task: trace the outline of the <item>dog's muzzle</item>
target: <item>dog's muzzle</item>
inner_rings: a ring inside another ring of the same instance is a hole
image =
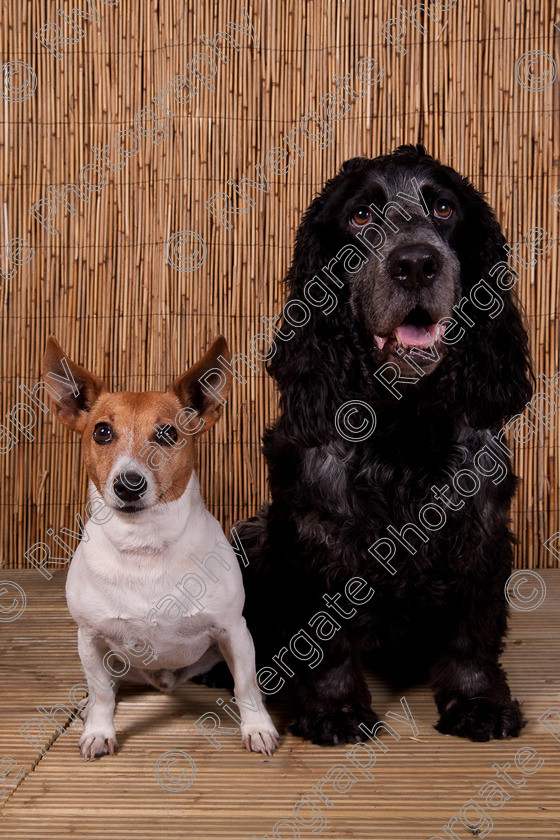
[[[409,245],[395,249],[390,255],[388,267],[391,278],[405,290],[417,290],[431,286],[438,278],[440,267],[440,258],[436,249],[429,244]]]
[[[146,479],[141,473],[130,470],[120,471],[113,481],[113,491],[118,500],[125,503],[131,503],[138,502],[146,493],[148,486]]]

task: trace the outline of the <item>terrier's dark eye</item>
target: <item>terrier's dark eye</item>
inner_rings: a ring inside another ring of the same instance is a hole
[[[110,424],[105,422],[100,422],[95,425],[93,434],[93,438],[96,443],[100,445],[103,445],[111,442],[113,438],[113,432],[112,428]]]
[[[167,424],[157,431],[155,438],[158,444],[165,446],[172,446],[178,441],[178,434],[177,429],[169,424]]]
[[[453,212],[453,208],[449,201],[445,199],[437,199],[434,203],[433,208],[434,216],[439,219],[446,220],[452,216]]]
[[[351,219],[351,223],[355,226],[360,227],[365,225],[369,223],[372,219],[372,211],[367,207],[359,207],[353,214]]]

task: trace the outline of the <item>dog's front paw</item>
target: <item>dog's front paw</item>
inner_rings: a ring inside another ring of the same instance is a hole
[[[525,723],[519,704],[516,700],[509,700],[502,702],[493,701],[482,696],[470,699],[461,698],[450,701],[441,716],[436,728],[440,732],[467,738],[478,742],[518,736]]]
[[[242,743],[245,748],[250,751],[260,752],[266,755],[271,755],[278,745],[279,736],[271,720],[268,715],[260,721],[241,724]]]
[[[88,695],[80,700],[77,706],[76,711],[77,714],[85,724],[87,720],[90,704],[90,699]]]
[[[357,707],[350,709],[345,709],[334,713],[302,714],[295,723],[290,726],[292,733],[312,741],[314,743],[322,745],[330,745],[342,743],[356,743],[366,741],[369,736],[360,727],[361,722],[370,727],[379,720],[372,710],[364,707]]]
[[[119,749],[115,731],[113,728],[112,732],[107,733],[98,731],[84,731],[79,741],[79,747],[85,760],[90,760],[107,754],[112,755]]]

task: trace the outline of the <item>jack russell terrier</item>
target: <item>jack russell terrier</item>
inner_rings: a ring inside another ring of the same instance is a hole
[[[271,755],[278,742],[278,734],[264,706],[256,681],[254,644],[243,617],[244,591],[238,561],[217,520],[206,510],[195,471],[196,437],[211,428],[220,417],[232,377],[219,366],[218,357],[231,359],[225,339],[220,335],[200,361],[172,383],[166,392],[109,392],[101,379],[65,357],[60,344],[50,335],[43,360],[43,373],[56,379],[59,396],[55,401],[59,421],[81,436],[91,500],[97,501],[97,513],[89,519],[67,575],[66,594],[69,611],[78,625],[78,651],[88,681],[89,697],[79,746],[86,761],[118,750],[113,714],[120,676],[126,671],[127,681],[147,683],[167,691],[225,660],[233,676],[235,697],[241,718],[242,743],[247,749]],[[216,561],[206,572],[206,582],[198,574],[207,556]],[[126,667],[118,674],[110,663],[115,653]],[[215,375],[222,378],[220,393],[206,384]],[[130,659],[142,657],[142,667],[130,667]]]

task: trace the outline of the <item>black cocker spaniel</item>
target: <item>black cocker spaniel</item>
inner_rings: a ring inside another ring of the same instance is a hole
[[[510,502],[516,485],[502,424],[524,408],[532,393],[532,378],[525,331],[511,290],[520,277],[508,263],[504,237],[490,207],[468,181],[427,154],[421,146],[402,146],[390,155],[349,160],[310,205],[300,226],[287,280],[289,291],[269,368],[280,392],[280,416],[263,437],[272,499],[257,516],[237,526],[250,563],[245,574],[246,614],[257,648],[260,686],[270,697],[288,683],[295,688],[298,707],[294,732],[321,744],[366,740],[366,729],[376,721],[362,669],[366,663],[402,686],[429,676],[439,711],[438,730],[479,741],[518,735],[524,721],[499,662],[508,615],[504,588],[512,568],[512,536],[508,527]]]

